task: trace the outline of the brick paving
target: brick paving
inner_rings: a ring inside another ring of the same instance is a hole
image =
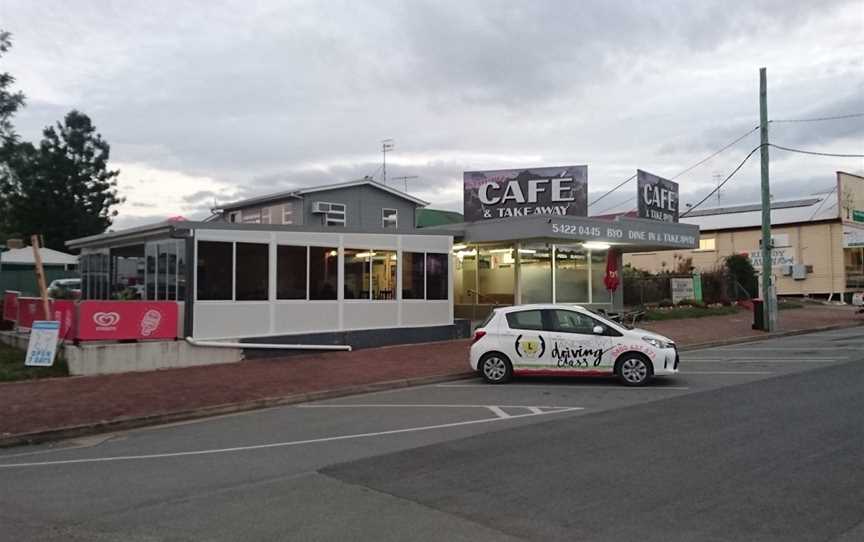
[[[412,378],[451,375],[467,372],[468,340],[443,342],[298,356],[211,366],[98,376],[48,379],[0,384],[0,437],[128,418],[156,415],[207,407]],[[752,313],[743,310],[737,315],[645,323],[644,327],[672,337],[682,345],[756,335],[761,332],[751,330]],[[851,308],[811,307],[780,312],[781,329],[785,330],[815,328],[858,321],[864,323],[864,315],[856,315]]]

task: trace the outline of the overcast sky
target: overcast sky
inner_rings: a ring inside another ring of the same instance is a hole
[[[114,226],[120,228],[175,216],[202,217],[214,203],[286,189],[380,175],[380,140],[392,136],[397,147],[388,157],[388,177],[417,174],[408,191],[440,208],[461,210],[462,171],[530,166],[587,164],[591,200],[641,168],[669,178],[758,124],[758,67],[768,67],[769,116],[776,120],[864,112],[864,1],[675,2],[543,1],[251,1],[136,2],[0,0],[0,27],[13,33],[14,47],[0,62],[0,71],[11,71],[29,102],[14,122],[25,139],[38,140],[42,128],[75,107],[89,115],[111,146],[111,166],[120,169],[120,193],[128,198]],[[811,157],[772,150],[772,187],[775,197],[797,196],[831,188],[836,170],[864,173],[863,160]],[[812,151],[864,153],[864,117],[842,121],[771,125],[771,142]],[[684,201],[695,202],[710,190],[717,175],[726,176],[758,142],[758,131],[719,157],[679,178]],[[758,199],[758,153],[724,189],[720,202],[729,203]],[[631,209],[635,204],[635,182],[590,208],[592,213]]]

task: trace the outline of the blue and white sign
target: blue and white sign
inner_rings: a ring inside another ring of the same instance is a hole
[[[31,330],[27,352],[25,360],[25,365],[30,366],[40,366],[45,367],[52,366],[55,358],[60,328],[60,321],[34,321]]]

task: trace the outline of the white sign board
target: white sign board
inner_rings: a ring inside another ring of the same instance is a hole
[[[673,303],[677,304],[683,300],[691,300],[695,298],[693,278],[671,278],[670,280]]]
[[[860,228],[847,225],[844,225],[843,230],[843,247],[847,248],[864,247],[864,228]]]
[[[853,294],[852,300],[852,304],[855,306],[864,306],[864,293],[860,292]]]
[[[794,259],[793,250],[780,248],[771,249],[772,267],[779,267],[785,265],[794,265]],[[761,269],[762,265],[762,253],[760,249],[756,251],[749,251],[748,256],[752,265],[757,271]]]
[[[60,326],[60,321],[34,321],[31,329],[27,353],[25,360],[25,365],[30,366],[41,366],[45,367],[53,365],[58,341]]]

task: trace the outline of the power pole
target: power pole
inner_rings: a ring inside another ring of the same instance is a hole
[[[765,331],[774,331],[777,326],[777,313],[776,294],[774,290],[772,272],[771,203],[769,180],[768,114],[767,109],[767,79],[766,68],[762,67],[760,71],[760,111],[761,177],[762,233],[762,274],[761,281],[763,296],[764,319],[763,326]]]
[[[382,164],[383,176],[383,184],[386,184],[387,180],[386,167],[386,153],[393,150],[395,146],[392,138],[389,138],[382,140],[382,154],[383,160]]]

